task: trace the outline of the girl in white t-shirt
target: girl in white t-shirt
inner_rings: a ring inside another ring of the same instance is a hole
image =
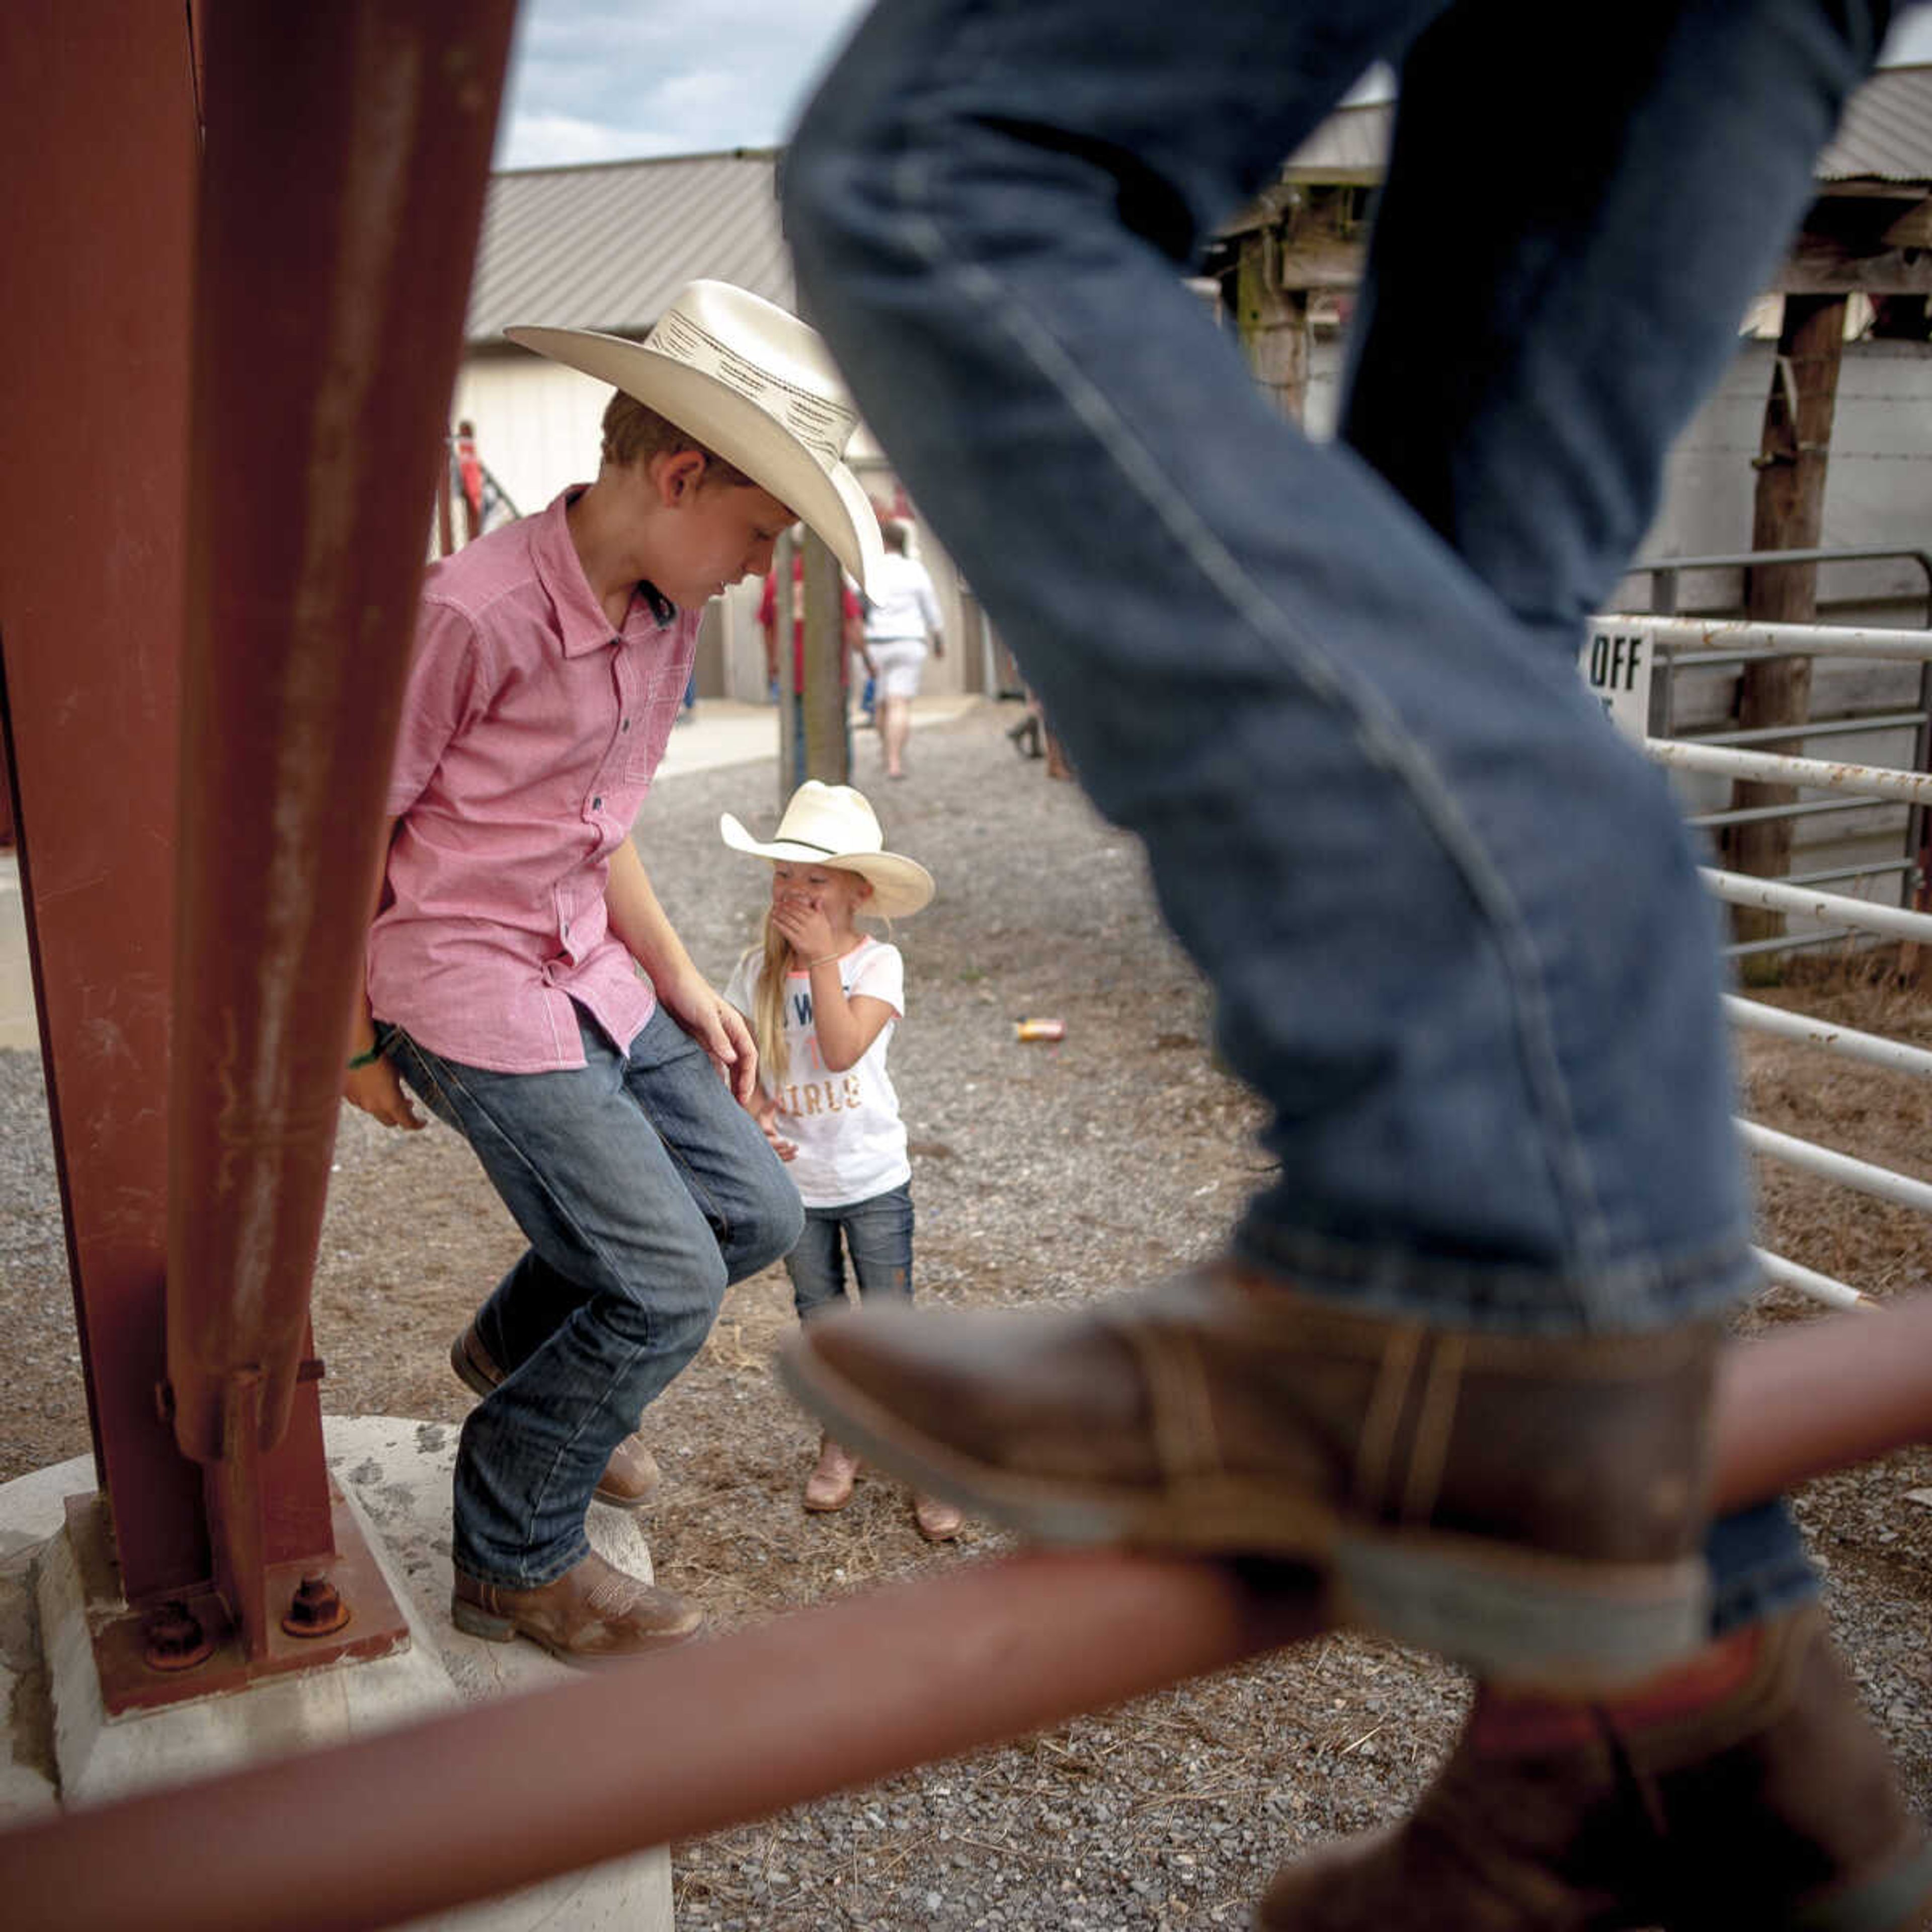
[[[793,794],[772,841],[758,842],[729,813],[720,818],[720,832],[728,846],[770,860],[772,883],[763,940],[738,961],[725,996],[749,1021],[759,1054],[759,1090],[754,1111],[798,1186],[806,1211],[804,1234],[786,1261],[800,1319],[808,1322],[845,1303],[848,1257],[861,1297],[911,1293],[913,1210],[906,1134],[886,1064],[888,1046],[903,1007],[903,962],[897,948],[857,928],[856,916],[903,916],[923,908],[934,891],[931,876],[914,860],[886,851],[873,808],[857,790],[809,780]],[[827,1436],[803,1492],[808,1510],[836,1511],[850,1500],[859,1459]],[[961,1526],[959,1510],[935,1498],[915,1498],[915,1521],[928,1540],[950,1540]]]

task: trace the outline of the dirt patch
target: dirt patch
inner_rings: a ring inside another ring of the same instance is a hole
[[[941,896],[896,935],[908,954],[909,1015],[892,1065],[915,1143],[918,1293],[942,1301],[1040,1303],[1099,1294],[1212,1252],[1261,1171],[1252,1102],[1213,1064],[1200,986],[1159,925],[1136,849],[1003,740],[1014,713],[988,709],[915,736],[908,783],[872,785],[877,752],[861,738],[861,769],[894,844],[932,867]],[[1338,1636],[1134,1706],[676,1849],[679,1924],[686,1928],[1172,1928],[1240,1924],[1275,1864],[1312,1844],[1397,1815],[1454,1737],[1467,1693],[1457,1673],[1388,1644]],[[902,1492],[868,1477],[844,1514],[808,1518],[798,1504],[815,1438],[773,1386],[769,1357],[792,1318],[782,1270],[734,1289],[706,1348],[648,1418],[667,1482],[646,1522],[661,1577],[730,1625],[891,1578],[973,1561],[1005,1544],[976,1525],[951,1550],[920,1540]],[[447,1343],[520,1244],[462,1144],[440,1128],[404,1138],[345,1115],[316,1280],[315,1319],[329,1411],[458,1420],[470,1403],[445,1362]],[[1910,1492],[1932,1489],[1932,1453],[1916,1450],[1810,1486],[1797,1500],[1840,1640],[1922,1810],[1932,1803],[1932,1690],[1925,1641],[1932,1516]],[[0,1478],[84,1451],[88,1436],[34,1057],[0,1054],[0,1292],[14,1352],[0,1406]],[[724,853],[715,830],[721,809],[769,824],[778,806],[774,769],[694,773],[659,788],[640,826],[652,880],[700,962],[721,980],[754,928],[761,887],[756,866]],[[1932,1180],[1932,1083],[1834,1060],[1802,1045],[1743,1037],[1752,1112],[1766,1123]],[[1910,1212],[1768,1168],[1762,1192],[1766,1246],[1884,1296],[1922,1290],[1932,1272],[1932,1230]],[[1932,1006],[1881,980],[1826,966],[1774,997],[1828,1019],[1932,1043]],[[1812,1318],[1811,1305],[1776,1292],[1740,1318],[1746,1327]],[[1019,1045],[1011,1022],[1024,1013],[1066,1019],[1062,1045]]]

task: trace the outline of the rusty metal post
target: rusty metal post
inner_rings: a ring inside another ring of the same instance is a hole
[[[170,1093],[166,1364],[177,1441],[206,1469],[216,1576],[242,1618],[249,1656],[263,1654],[271,1608],[261,1600],[262,1566],[332,1548],[327,1486],[311,1387],[298,1409],[308,1304],[380,820],[514,8],[512,0],[322,0],[302,7],[244,3],[209,10],[205,47],[206,118],[194,357],[188,639],[183,677],[176,1072]],[[271,1496],[256,1460],[287,1436],[294,1416],[308,1444]]]
[[[23,899],[97,1474],[113,1500],[118,1559],[131,1596],[165,1595],[206,1573],[197,1472],[178,1454],[155,1402],[161,1379],[166,1147],[161,1126],[169,1066],[178,675],[183,622],[192,243],[196,158],[194,76],[185,14],[136,0],[19,0],[0,8],[0,162],[14,188],[0,206],[0,253],[9,292],[0,303],[0,371],[8,459],[0,468],[0,680],[17,802]]]

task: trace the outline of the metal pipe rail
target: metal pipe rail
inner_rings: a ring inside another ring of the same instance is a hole
[[[1824,1306],[1840,1310],[1876,1308],[1882,1304],[1848,1284],[1767,1250],[1756,1248],[1752,1252],[1768,1279],[1778,1285],[1790,1288]]]
[[[1118,1553],[1037,1554],[980,1564],[816,1607],[574,1684],[499,1702],[330,1748],[38,1821],[0,1835],[0,1890],[14,1932],[343,1932],[394,1924],[638,1850],[704,1833],[1028,1732],[1320,1633],[1328,1623],[1307,1576]],[[1932,1295],[1880,1310],[1796,1324],[1725,1351],[1715,1390],[1714,1498],[1727,1509],[1778,1495],[1798,1480],[1932,1436]]]
[[[1774,550],[1652,560],[1640,560],[1630,565],[1624,575],[1648,574],[1654,580],[1654,597],[1660,592],[1666,602],[1658,604],[1658,616],[1674,615],[1678,578],[1682,572],[1731,568],[1750,569],[1792,565],[1900,560],[1916,562],[1926,576],[1928,596],[1932,596],[1932,554],[1918,548],[1855,546]]]
[[[1790,805],[1731,808],[1696,814],[1686,820],[1693,828],[1706,829],[1788,818],[1808,818],[1872,810],[1871,802],[1858,797],[1803,802]],[[1912,862],[1903,859],[1893,863],[1900,869],[1909,867]]]
[[[1932,944],[1932,915],[1876,904],[1860,899],[1714,868],[1702,868],[1701,875],[1714,896],[1731,904],[1772,908],[1821,920],[1834,920],[1849,927],[1904,940]]]
[[[1655,646],[1671,652],[1677,664],[1732,662],[1759,656],[1792,656],[1863,658],[1922,662],[1932,659],[1932,632],[1912,628],[1758,622],[1741,620],[1702,620],[1627,613],[1605,613],[1592,616],[1592,626],[1642,630]]]
[[[1756,779],[1798,786],[1846,790],[1919,806],[1932,804],[1932,774],[1914,773],[1892,769],[1705,746],[1696,741],[1646,739],[1646,748],[1654,760],[1666,766],[1726,777]]]
[[[1810,886],[1887,875],[1913,869],[1910,861],[1902,858],[1841,866],[1827,869],[1786,874],[1782,882],[1790,886]]]
[[[1862,715],[1856,716],[1792,722],[1742,730],[1700,733],[1695,742],[1738,748],[1815,736],[1847,736],[1874,734],[1916,727],[1926,722],[1928,714],[1922,710]]]
[[[1852,937],[1848,930],[1828,927],[1814,933],[1796,936],[1786,934],[1750,942],[1728,944],[1723,949],[1724,956],[1732,960],[1776,952],[1793,952],[1825,946]]]
[[[1786,1166],[1836,1181],[1858,1191],[1932,1215],[1932,1185],[1742,1118],[1735,1122],[1747,1144],[1756,1151]]]
[[[1887,1038],[1733,995],[1724,995],[1724,1005],[1727,1017],[1736,1026],[1803,1042],[1845,1058],[1861,1060],[1921,1078],[1932,1077],[1932,1052]]]
[[[1932,774],[1754,749],[1766,743],[1912,728],[1916,764],[1925,767],[1932,677],[1932,630],[1681,619],[1674,614],[1676,578],[1680,569],[1784,566],[1910,556],[1932,584],[1932,550],[1754,553],[1639,562],[1631,571],[1652,574],[1666,608],[1654,614],[1598,613],[1592,628],[1647,639],[1652,658],[1676,670],[1692,666],[1737,665],[1784,656],[1902,662],[1920,667],[1918,708],[1850,720],[1811,720],[1721,732],[1690,740],[1646,736],[1646,752],[1664,768],[1788,786],[1813,795],[1795,802],[1700,812],[1689,821],[1700,829],[1869,811],[1873,800],[1908,806],[1908,852],[1899,861],[1770,880],[1708,868],[1702,876],[1719,900],[1800,914],[1822,929],[1735,944],[1724,949],[1730,957],[1838,943],[1862,932],[1912,944],[1932,943],[1932,915],[1817,890],[1828,879],[1904,873],[1908,893],[1921,868],[1924,813],[1932,804]],[[1740,1123],[1747,1143],[1768,1156],[1922,1210],[1932,1212],[1932,1187],[1774,1130]],[[1932,1054],[1733,999],[1726,1004],[1736,1023],[1826,1045],[1848,1056],[1921,1075],[1932,1068]],[[1858,1289],[1775,1255],[1760,1254],[1769,1279],[1836,1306],[1857,1304]],[[1667,683],[1661,728],[1670,730]]]

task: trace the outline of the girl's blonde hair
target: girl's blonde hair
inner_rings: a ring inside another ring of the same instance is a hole
[[[763,972],[758,982],[750,1024],[758,1053],[759,1071],[774,1088],[782,1084],[788,1071],[789,1060],[783,1022],[788,942],[771,920],[768,910],[764,919],[761,945],[748,950],[746,958],[762,956]]]

